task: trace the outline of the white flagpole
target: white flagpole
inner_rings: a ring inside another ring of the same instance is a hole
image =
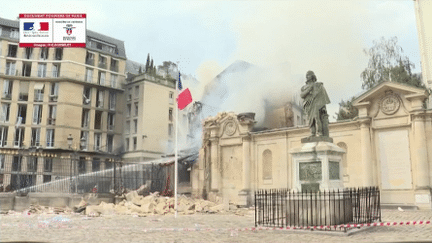
[[[178,95],[178,84],[179,80],[178,79],[176,82],[176,106],[175,110],[176,112],[175,117],[176,115],[175,122],[175,173],[174,177],[175,183],[174,195],[175,197],[175,203],[174,207],[175,211],[175,218],[177,218],[178,206],[177,199],[177,194],[178,168],[178,120]],[[179,78],[180,80],[180,72],[179,74]]]

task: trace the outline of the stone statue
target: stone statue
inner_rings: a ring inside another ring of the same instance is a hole
[[[304,99],[303,104],[303,108],[308,117],[309,121],[309,125],[311,128],[311,137],[318,137],[322,136],[327,137],[329,136],[328,125],[328,115],[326,109],[326,105],[330,103],[330,101],[322,82],[317,82],[317,79],[313,71],[308,71],[306,75],[306,84],[301,89],[301,98]]]

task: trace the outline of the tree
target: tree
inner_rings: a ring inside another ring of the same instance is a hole
[[[421,75],[412,73],[412,69],[416,66],[409,60],[407,56],[402,55],[403,49],[397,43],[397,37],[393,37],[387,40],[383,37],[378,41],[373,41],[374,45],[369,49],[365,49],[364,52],[369,58],[368,66],[360,75],[363,81],[362,88],[368,90],[381,82],[388,81],[401,83],[425,89],[427,89],[421,79]],[[346,101],[342,100],[339,104],[340,105],[339,112],[335,114],[337,115],[337,120],[352,119],[358,115],[358,110],[351,105],[355,97],[353,97]]]
[[[388,40],[383,37],[378,41],[374,41],[374,46],[369,49],[364,50],[365,53],[369,58],[368,66],[360,75],[363,81],[362,86],[363,89],[369,89],[381,82],[388,81],[403,83],[417,87],[426,88],[417,75],[413,75],[411,71],[415,66],[410,61],[408,57],[402,55],[403,49],[397,43],[397,37],[393,37]]]
[[[158,69],[164,72],[166,76],[166,77],[170,78],[171,77],[173,73],[177,72],[178,68],[177,64],[171,61],[163,61],[163,64],[158,66]]]
[[[336,113],[336,118],[338,121],[352,119],[358,116],[358,110],[357,108],[353,106],[353,101],[354,101],[356,97],[351,97],[350,99],[346,101],[342,100],[339,104],[339,111],[340,112]]]
[[[148,73],[149,72],[150,62],[150,57],[148,52],[148,54],[145,68],[145,72]]]

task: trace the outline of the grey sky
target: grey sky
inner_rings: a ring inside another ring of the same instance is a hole
[[[372,41],[383,37],[397,36],[402,47],[416,67],[415,72],[420,72],[420,60],[413,0],[385,1],[321,1],[317,0],[279,1],[95,1],[1,1],[0,17],[14,19],[21,13],[86,13],[88,29],[125,41],[127,57],[134,61],[144,63],[149,52],[157,65],[166,60],[179,62],[182,72],[194,75],[205,84],[227,66],[236,60],[244,60],[260,66],[268,66],[289,63],[291,67],[291,75],[286,82],[279,84],[298,86],[309,69],[314,70],[320,81],[325,83],[332,102],[329,111],[331,118],[337,110],[337,103],[352,96],[361,91],[360,72],[366,67],[368,58],[363,54],[363,49],[372,46]]]

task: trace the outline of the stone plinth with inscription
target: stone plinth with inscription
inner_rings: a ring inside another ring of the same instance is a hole
[[[342,157],[345,152],[344,150],[326,139],[319,141],[318,137],[312,141],[301,141],[304,142],[301,147],[292,148],[289,152],[292,155],[293,187],[299,191],[318,191],[336,189],[343,189],[342,172]]]

